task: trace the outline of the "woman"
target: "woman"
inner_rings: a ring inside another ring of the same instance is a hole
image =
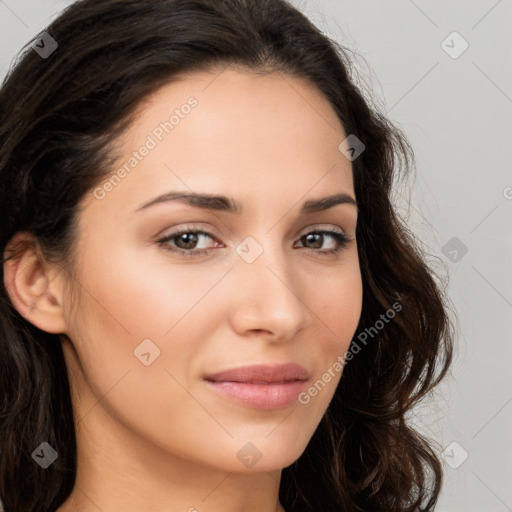
[[[298,11],[284,0],[84,0],[71,5],[28,49],[0,89],[0,173],[3,267],[1,323],[1,436],[0,491],[6,511],[259,511],[432,511],[440,491],[443,473],[435,449],[405,421],[405,414],[445,376],[452,358],[452,329],[445,298],[430,267],[389,200],[396,172],[410,168],[414,155],[404,135],[366,102],[354,84],[346,51],[321,33]]]

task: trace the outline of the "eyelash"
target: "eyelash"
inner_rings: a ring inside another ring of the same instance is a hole
[[[211,234],[202,230],[182,228],[182,229],[168,235],[161,239],[157,240],[157,242],[164,250],[187,257],[194,257],[200,255],[207,254],[210,249],[188,250],[178,249],[168,245],[168,242],[184,234],[192,234],[203,235],[215,239],[215,237]],[[317,234],[328,235],[335,239],[339,246],[335,249],[321,250],[310,249],[310,251],[319,253],[326,256],[331,255],[335,255],[345,248],[352,239],[335,229],[329,230],[313,230],[303,235],[299,240],[311,234]]]

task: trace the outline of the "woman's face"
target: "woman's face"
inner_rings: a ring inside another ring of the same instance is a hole
[[[121,143],[122,156],[110,175],[84,199],[80,215],[75,281],[80,307],[65,310],[68,337],[64,344],[79,426],[93,438],[117,430],[116,444],[151,446],[153,453],[234,472],[268,471],[286,467],[301,455],[325,412],[342,374],[335,362],[344,355],[355,332],[361,312],[362,286],[355,235],[358,209],[347,201],[306,209],[307,203],[343,193],[355,199],[351,163],[337,148],[347,135],[327,101],[305,81],[275,73],[264,77],[228,69],[219,73],[192,73],[160,89],[143,105]],[[155,200],[164,194],[178,193],[228,197],[224,200]],[[264,369],[214,376],[222,372],[251,365],[269,365],[274,372]],[[305,373],[286,373],[279,365],[299,365]],[[337,237],[337,232],[349,239],[344,245]]]

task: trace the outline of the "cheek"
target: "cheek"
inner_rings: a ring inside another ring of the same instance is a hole
[[[362,303],[362,286],[359,278],[355,277],[353,279],[344,282],[340,289],[330,297],[336,297],[336,299],[330,301],[325,309],[325,313],[323,317],[325,324],[336,334],[328,339],[334,340],[328,345],[331,350],[335,348],[338,356],[343,354],[348,347],[355,333],[361,315]]]
[[[203,350],[202,344],[211,337],[211,332],[222,317],[219,295],[215,293],[215,287],[227,270],[222,268],[208,269],[206,265],[200,270],[192,265],[170,265],[165,259],[165,254],[150,258],[141,251],[95,251],[93,242],[84,245],[89,249],[82,256],[82,264],[79,276],[81,297],[76,320],[69,335],[76,345],[83,370],[97,397],[103,396],[117,380],[130,371],[129,380],[141,380],[134,390],[127,393],[131,400],[141,397],[141,406],[150,407],[145,397],[156,389],[179,387],[166,370],[186,386],[187,374],[197,374],[197,354]]]
[[[127,251],[106,252],[99,254],[92,252],[85,255],[81,281],[89,293],[83,294],[88,307],[88,316],[93,316],[98,319],[94,324],[103,329],[108,326],[110,338],[114,339],[130,335],[134,343],[145,338],[163,339],[180,321],[189,321],[185,317],[197,308],[205,314],[209,310],[201,303],[201,299],[212,289],[223,273],[223,269],[211,269],[166,263],[164,251],[156,258],[144,251]]]
[[[327,334],[324,338],[324,352],[333,357],[334,352],[338,355],[342,355],[348,347],[358,325],[362,309],[362,279],[356,253],[347,258],[346,265],[341,268],[339,273],[333,274],[330,279],[324,281],[324,287],[321,293],[316,293],[312,308],[318,319],[319,324]]]
[[[301,403],[315,410],[314,416],[321,416],[332,398],[342,375],[346,353],[355,334],[362,310],[362,281],[357,259],[352,259],[336,276],[329,280],[328,284],[322,292],[315,295],[310,304],[317,318],[318,335],[314,338],[319,347],[313,351],[318,363],[315,367],[315,375],[310,387],[306,391]]]

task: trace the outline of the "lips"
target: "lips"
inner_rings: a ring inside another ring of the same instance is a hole
[[[305,368],[293,363],[275,365],[256,365],[236,368],[204,376],[205,383],[210,390],[227,400],[241,404],[251,408],[268,410],[288,407],[297,401],[299,394],[304,390],[309,374]]]
[[[293,363],[273,365],[255,365],[236,368],[205,376],[205,379],[216,382],[236,382],[252,384],[279,384],[299,380],[303,381],[309,379],[309,372],[303,367]]]

